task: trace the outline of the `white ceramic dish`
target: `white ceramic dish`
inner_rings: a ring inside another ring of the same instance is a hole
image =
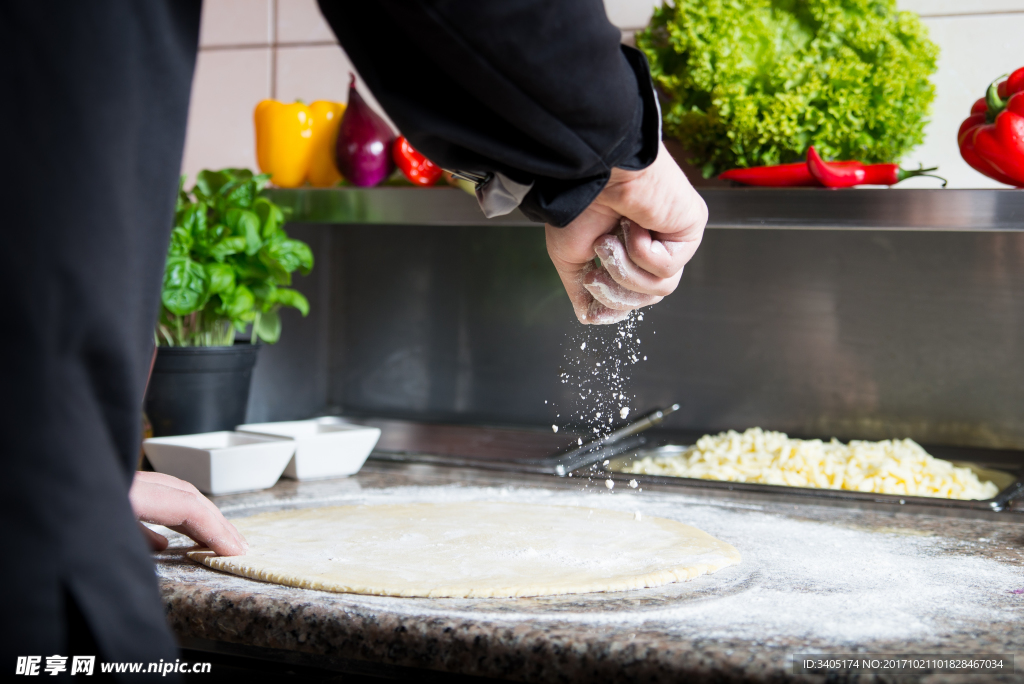
[[[144,452],[156,470],[188,481],[205,493],[216,495],[264,489],[274,485],[293,456],[296,444],[293,440],[270,436],[227,431],[146,439],[143,444]]]
[[[284,470],[284,476],[299,480],[320,479],[353,475],[360,469],[380,437],[380,429],[352,424],[338,418],[328,417],[319,419],[239,425],[236,429],[240,432],[291,438],[296,442],[295,455]]]

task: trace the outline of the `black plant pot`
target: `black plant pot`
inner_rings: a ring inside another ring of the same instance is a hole
[[[152,426],[154,436],[183,435],[234,429],[236,425],[244,423],[253,370],[260,346],[245,342],[229,347],[159,347],[146,395],[145,410]]]

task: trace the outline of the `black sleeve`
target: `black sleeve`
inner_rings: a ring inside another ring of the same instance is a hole
[[[202,7],[198,0],[54,2],[0,2],[0,79],[10,103],[32,103],[29,117],[12,106],[0,107],[5,153],[18,163],[0,165],[0,185],[6,194],[0,290],[4,293],[4,334],[0,336],[0,384],[4,400],[0,429],[5,438],[0,504],[6,543],[24,555],[0,568],[0,662],[11,664],[17,655],[94,654],[103,660],[147,662],[174,658],[178,651],[163,610],[150,553],[129,505],[128,492],[139,457],[142,401],[153,348],[162,279],[174,211]]]
[[[620,44],[620,32],[608,20],[601,0],[504,0],[495,3],[476,0],[444,0],[352,2],[320,0],[321,10],[368,87],[414,147],[444,168],[483,174],[499,172],[520,183],[534,185],[520,207],[532,219],[563,227],[579,214],[602,190],[613,167],[640,169],[654,162],[660,137],[660,117],[645,57],[638,51]]]

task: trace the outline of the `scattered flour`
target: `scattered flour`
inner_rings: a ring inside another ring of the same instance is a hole
[[[620,421],[627,421],[631,410],[629,403],[636,398],[627,392],[632,366],[640,361],[638,329],[644,318],[643,312],[631,311],[628,316],[614,326],[581,326],[570,338],[570,346],[566,352],[559,376],[560,384],[564,385],[562,402],[544,400],[554,410],[566,413],[568,424],[578,432],[583,431],[591,435],[590,439],[597,439],[622,426],[614,424],[617,416]]]
[[[986,558],[957,555],[949,551],[943,538],[857,530],[835,525],[794,519],[762,511],[761,506],[730,502],[714,503],[678,494],[584,494],[555,489],[447,487],[402,487],[282,501],[267,499],[260,505],[225,506],[229,518],[289,506],[495,500],[608,508],[642,516],[660,516],[691,524],[735,546],[744,558],[741,565],[691,582],[631,592],[566,596],[540,600],[405,599],[373,596],[335,595],[258,583],[185,563],[161,563],[157,570],[164,579],[204,583],[214,589],[258,592],[288,599],[330,603],[340,610],[354,609],[412,615],[459,617],[476,620],[549,621],[602,624],[658,623],[659,628],[713,638],[817,637],[837,643],[906,638],[924,639],[960,626],[1017,618],[1022,600],[1011,593],[1024,585],[1023,569]],[[185,538],[170,532],[173,547],[187,546]]]

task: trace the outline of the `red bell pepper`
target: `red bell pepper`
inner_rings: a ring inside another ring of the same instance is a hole
[[[392,152],[393,159],[395,163],[409,181],[419,186],[432,186],[440,179],[443,170],[413,148],[404,136],[399,136],[393,145]]]
[[[1017,93],[1024,91],[1024,66],[1011,74],[1004,80],[998,83],[996,90],[999,99],[1005,100]],[[988,112],[988,96],[980,98],[972,105],[971,111],[971,115]],[[987,120],[990,124],[994,119],[995,113]]]
[[[978,154],[974,147],[973,136],[977,128],[986,124],[986,114],[983,112],[979,114],[973,114],[963,122],[958,133],[958,143],[962,158],[975,170],[997,181],[1011,186],[1016,185],[1015,181],[994,168]],[[971,135],[968,141],[968,134]]]
[[[1007,99],[1016,93],[1024,91],[1024,67],[1021,67],[1008,76],[1006,80],[1000,83],[997,87],[997,93],[1000,98]]]
[[[993,82],[988,89],[985,114],[973,114],[962,124],[958,134],[958,141],[962,156],[972,168],[1004,184],[1024,187],[1024,67],[1014,72],[1007,80],[1000,83]],[[1010,93],[1009,100],[1003,100],[999,90]]]

